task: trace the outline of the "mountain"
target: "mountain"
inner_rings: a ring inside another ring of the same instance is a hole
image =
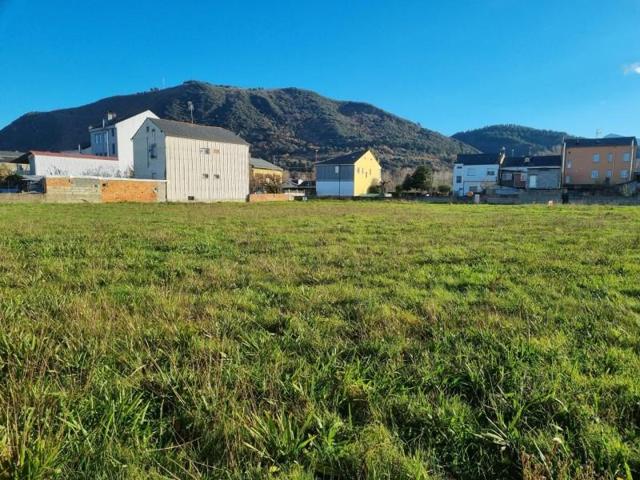
[[[522,155],[539,154],[559,152],[564,138],[571,135],[564,132],[537,129],[516,125],[496,125],[454,134],[453,138],[472,146],[485,153],[497,153],[504,147],[508,154]]]
[[[317,156],[319,160],[354,150],[373,147],[386,168],[397,168],[417,165],[427,161],[437,167],[445,167],[458,153],[475,152],[474,148],[365,103],[332,100],[313,92],[294,88],[274,89],[244,89],[195,81],[188,81],[179,86],[129,95],[106,98],[81,107],[24,115],[0,131],[0,150],[19,149],[65,150],[88,144],[88,126],[100,124],[107,111],[114,111],[121,119],[149,108],[162,118],[190,121],[189,100],[194,104],[194,121],[199,124],[222,126],[239,134],[252,145],[252,153],[288,169],[308,169]]]

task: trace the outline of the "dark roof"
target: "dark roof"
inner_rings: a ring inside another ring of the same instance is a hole
[[[227,143],[243,145],[249,145],[247,142],[237,135],[230,131],[220,127],[215,127],[188,123],[162,119],[149,118],[148,120],[155,124],[159,128],[168,136],[182,138],[193,139],[223,143]]]
[[[350,165],[354,164],[365,154],[369,151],[368,149],[354,152],[344,155],[325,160],[317,163],[319,165]]]
[[[506,157],[502,164],[502,168],[519,167],[556,167],[560,168],[562,165],[562,155],[546,155],[544,156],[516,157]]]
[[[16,159],[23,155],[23,152],[13,151],[0,151],[0,162],[11,162]]]
[[[110,120],[108,120],[105,118],[101,119],[99,124],[89,127],[89,130],[97,130],[110,127],[136,116],[151,110],[147,109],[133,114],[121,117],[116,116]],[[104,125],[102,124],[104,120]]]
[[[264,169],[268,170],[283,171],[283,169],[263,159],[257,158],[250,158],[250,166],[254,168]]]
[[[499,164],[503,154],[498,153],[496,154],[459,154],[457,157],[456,163],[467,165],[484,165]]]
[[[636,137],[612,137],[608,138],[568,138],[564,140],[567,147],[585,147],[608,146],[623,146],[630,145],[632,142],[637,143]]]

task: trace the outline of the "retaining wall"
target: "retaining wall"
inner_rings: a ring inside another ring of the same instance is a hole
[[[13,203],[17,202],[32,203],[44,202],[49,203],[113,203],[118,202],[149,203],[166,202],[166,182],[157,180],[123,179],[92,177],[45,177],[45,193],[41,194],[24,193],[20,194],[0,194],[0,202]]]
[[[283,193],[281,194],[249,194],[249,203],[260,202],[284,201],[294,200],[292,196],[288,194]]]

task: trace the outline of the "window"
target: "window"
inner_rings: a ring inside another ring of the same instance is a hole
[[[149,147],[149,157],[154,159],[157,158],[156,148],[156,144],[151,144]]]
[[[502,176],[502,179],[505,181],[512,181],[513,179],[513,173],[509,172],[504,172]]]
[[[210,149],[206,147],[201,147],[200,150],[200,154],[205,155],[210,155]]]
[[[572,160],[567,160],[567,161],[566,165],[567,169],[571,169],[572,167]]]
[[[599,153],[595,153],[594,155],[593,153],[593,162],[595,163],[599,163],[600,161],[600,155]]]
[[[487,176],[495,176],[495,170],[487,170]]]
[[[203,176],[204,179],[208,179],[209,178],[209,174],[208,173],[204,173]]]
[[[471,168],[470,167],[467,171],[467,176],[469,177],[473,177],[477,174],[476,173],[475,169]]]
[[[630,162],[631,154],[629,152],[625,152],[623,156],[624,163],[625,162]]]
[[[111,155],[116,155],[116,148],[115,144],[112,144],[111,147]]]
[[[608,163],[613,163],[614,158],[614,154],[612,153],[608,153],[607,155],[607,159]]]
[[[565,179],[565,183],[570,184],[572,180],[571,181],[571,176],[566,176]]]
[[[456,176],[456,183],[462,183],[462,176]]]
[[[629,171],[625,170],[624,170],[620,172],[620,177],[625,179],[629,177]]]
[[[599,177],[599,171],[597,170],[592,170],[591,174],[591,178],[594,179],[600,178]]]
[[[613,173],[612,170],[607,170],[606,172],[606,176],[607,178],[611,178]]]
[[[340,170],[340,167],[339,166],[335,166],[334,170],[335,174],[339,174]]]

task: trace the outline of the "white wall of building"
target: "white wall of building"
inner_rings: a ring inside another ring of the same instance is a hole
[[[116,123],[113,125],[91,130],[91,154],[101,156],[117,156],[120,166],[121,172],[128,172],[132,177],[134,166],[134,155],[132,138],[147,118],[159,118],[156,114],[149,110],[145,111]]]
[[[134,135],[132,142],[132,148],[134,160],[133,170],[135,178],[144,179],[161,179],[166,180],[166,146],[165,137],[162,131],[151,122],[146,120]]]
[[[86,156],[66,154],[54,154],[33,152],[29,157],[30,169],[30,175],[47,176],[86,176],[117,177],[122,176],[119,167],[119,162],[114,158],[100,158],[93,156]]]
[[[473,165],[455,164],[453,171],[453,193],[458,196],[466,196],[470,191],[474,192],[481,191],[486,188],[497,185],[499,166],[498,164],[478,165]]]
[[[350,197],[354,196],[354,181],[316,181],[316,196]]]
[[[146,120],[133,138],[134,162],[134,174],[136,178],[159,179],[167,179],[167,200],[171,202],[186,202],[245,201],[249,193],[250,163],[249,146],[229,143],[223,143],[165,136],[150,120]]]

